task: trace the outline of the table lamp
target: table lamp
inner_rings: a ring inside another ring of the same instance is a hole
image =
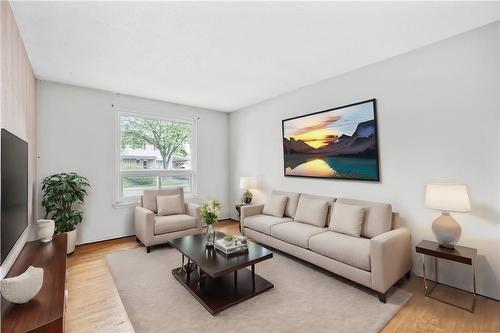
[[[255,177],[241,177],[240,180],[240,188],[245,190],[242,197],[242,202],[246,204],[250,204],[252,200],[253,195],[250,191],[250,189],[256,189],[257,187],[257,178]]]
[[[438,241],[439,245],[446,248],[453,248],[461,234],[461,227],[454,218],[450,216],[450,212],[471,212],[471,207],[466,185],[439,183],[434,184],[429,184],[426,186],[425,203],[426,207],[441,211],[441,215],[435,219],[432,225],[433,232]]]

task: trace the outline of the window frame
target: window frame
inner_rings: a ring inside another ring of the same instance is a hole
[[[115,178],[115,207],[134,205],[139,204],[140,196],[123,198],[123,176],[133,177],[144,176],[151,176],[158,177],[158,186],[161,186],[161,177],[182,176],[188,176],[190,179],[191,191],[184,193],[185,198],[195,198],[197,194],[197,118],[193,119],[165,116],[153,113],[147,113],[115,107],[115,161],[114,170]],[[191,169],[173,169],[169,170],[161,169],[144,169],[121,171],[121,117],[132,117],[159,120],[169,122],[185,123],[191,125],[191,141],[190,145],[191,157]]]

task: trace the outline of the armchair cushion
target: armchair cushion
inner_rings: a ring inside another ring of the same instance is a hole
[[[142,207],[154,212],[157,213],[157,202],[156,197],[159,196],[175,195],[177,194],[181,195],[182,201],[184,203],[184,195],[182,187],[178,187],[174,188],[167,188],[151,190],[144,190],[142,198]]]
[[[157,201],[158,215],[163,216],[178,214],[184,214],[185,212],[183,198],[178,194],[174,195],[156,196]]]
[[[183,214],[177,214],[179,215],[159,216],[154,216],[154,232],[156,235],[174,232],[194,228],[196,228],[196,218],[192,216]]]
[[[245,218],[244,226],[250,229],[261,232],[268,235],[271,235],[271,227],[278,224],[288,222],[292,222],[292,219],[288,217],[281,217],[281,218],[273,216],[265,215],[256,215]]]
[[[279,195],[274,193],[269,196],[268,197],[263,209],[263,214],[268,215],[269,215],[281,218],[283,217],[288,197],[284,195]]]

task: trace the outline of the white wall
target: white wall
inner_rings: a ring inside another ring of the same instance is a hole
[[[438,213],[424,208],[424,185],[432,181],[467,183],[473,207],[473,214],[455,216],[464,229],[460,244],[479,248],[478,273],[478,293],[500,299],[500,262],[497,256],[500,252],[499,172],[500,50],[500,24],[496,23],[367,67],[298,90],[230,114],[230,195],[234,202],[241,194],[238,181],[240,176],[255,175],[261,178],[262,188],[257,195],[257,202],[265,200],[265,192],[275,188],[280,189],[388,202],[392,203],[394,210],[401,213],[404,225],[410,227],[414,245],[424,239],[434,239],[431,230],[431,223]],[[370,98],[377,98],[381,177],[381,183],[284,177],[281,129],[282,119],[361,101]],[[443,282],[471,290],[470,267],[443,261],[440,272]],[[413,271],[421,274],[421,258],[414,254]]]
[[[115,164],[116,159],[115,142],[115,111],[119,108],[140,112],[194,120],[198,118],[197,125],[198,152],[197,175],[198,196],[191,201],[199,203],[206,199],[218,198],[221,202],[222,208],[221,217],[228,216],[228,162],[228,115],[224,113],[111,93],[106,91],[85,88],[44,81],[37,81],[37,119],[38,141],[38,178],[39,186],[44,177],[54,173],[74,171],[88,178],[92,187],[84,206],[84,219],[79,228],[78,244],[119,237],[134,234],[133,219],[133,207],[113,208],[116,201]],[[39,202],[37,216],[41,216],[43,212]],[[38,188],[38,198],[42,194]]]

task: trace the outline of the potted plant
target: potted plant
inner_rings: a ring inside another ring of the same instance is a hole
[[[231,246],[233,244],[234,238],[232,235],[226,235],[224,238],[224,244],[227,246]]]
[[[213,228],[213,225],[217,220],[219,214],[220,204],[218,200],[208,200],[203,203],[201,209],[201,216],[207,225],[208,226],[206,234],[206,247],[213,247],[215,240],[215,232]]]
[[[86,178],[72,172],[73,173],[61,173],[52,175],[45,178],[42,183],[42,192],[43,190],[42,205],[45,210],[45,219],[49,218],[55,221],[55,233],[67,233],[67,254],[74,252],[76,240],[76,226],[82,221],[83,213],[77,209],[73,209],[73,205],[78,204],[83,204],[85,196],[87,196],[87,188],[90,186]]]

